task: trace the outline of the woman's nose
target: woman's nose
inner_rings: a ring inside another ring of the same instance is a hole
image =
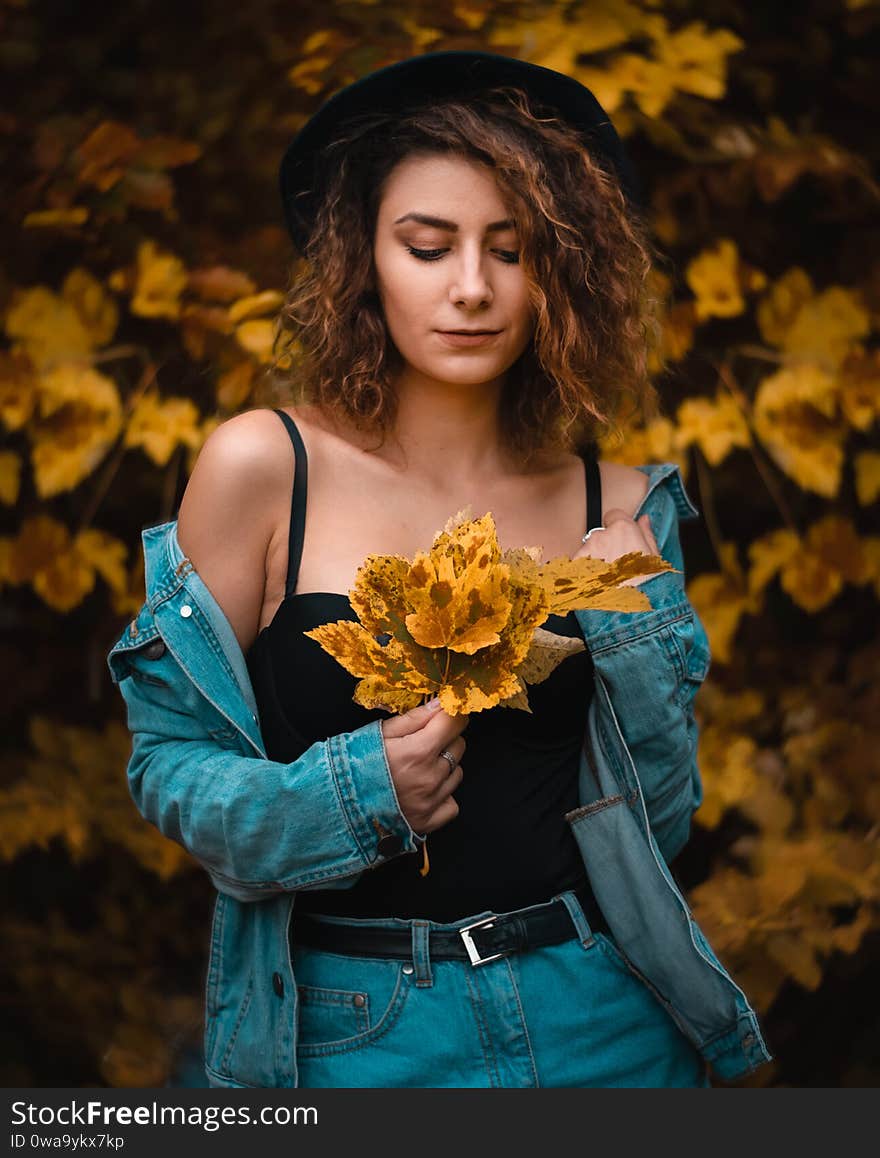
[[[450,287],[450,299],[454,304],[472,308],[491,303],[493,296],[493,292],[487,272],[484,255],[463,255],[457,264]]]

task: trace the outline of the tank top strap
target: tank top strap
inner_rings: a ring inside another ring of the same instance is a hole
[[[295,452],[295,469],[289,528],[288,559],[287,574],[285,586],[285,598],[289,597],[295,590],[300,565],[304,535],[307,495],[308,462],[306,449],[300,433],[294,421],[287,412],[279,408],[274,408],[274,412],[281,418],[289,433]]]
[[[595,447],[593,446],[580,452],[585,468],[585,476],[587,511],[587,525],[585,533],[602,525],[602,504],[601,479]]]

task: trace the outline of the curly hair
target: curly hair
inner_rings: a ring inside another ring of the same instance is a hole
[[[642,216],[626,198],[617,179],[592,157],[579,132],[547,111],[533,106],[523,91],[506,87],[398,114],[370,114],[351,119],[323,151],[320,205],[304,256],[280,311],[277,339],[293,340],[300,351],[301,382],[283,381],[302,399],[372,431],[393,428],[396,412],[394,377],[400,358],[387,331],[375,285],[372,240],[385,181],[395,166],[410,154],[446,153],[473,159],[491,168],[518,230],[521,261],[536,319],[530,343],[505,376],[499,412],[500,436],[506,449],[525,462],[543,450],[595,451],[601,437],[619,438],[634,414],[648,422],[659,414],[658,397],[648,371],[649,351],[661,366],[657,304],[649,291],[649,276],[655,257]]]

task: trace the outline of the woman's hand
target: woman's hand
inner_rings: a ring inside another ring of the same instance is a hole
[[[452,794],[462,781],[463,773],[460,763],[466,744],[462,733],[470,718],[468,714],[450,716],[437,704],[426,704],[383,720],[381,726],[389,768],[402,813],[414,831],[423,835],[448,823],[458,815],[459,807]],[[454,769],[446,758],[439,755],[445,749],[456,761]]]
[[[611,508],[604,513],[604,528],[591,530],[587,540],[572,558],[588,557],[601,559],[610,562],[625,554],[637,551],[649,555],[661,555],[651,528],[649,517],[645,514],[635,520],[620,508]],[[663,572],[656,572],[625,580],[619,585],[638,585]]]

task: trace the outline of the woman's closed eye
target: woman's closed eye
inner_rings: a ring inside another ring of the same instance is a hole
[[[433,261],[437,260],[447,253],[449,249],[420,249],[407,244],[408,251],[419,260],[426,261]],[[519,255],[517,251],[497,250],[493,251],[504,263],[518,263],[519,259]]]

